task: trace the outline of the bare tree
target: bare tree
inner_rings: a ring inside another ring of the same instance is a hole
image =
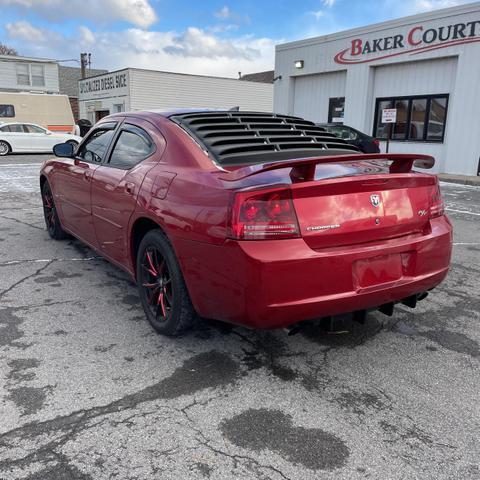
[[[4,44],[0,43],[0,55],[11,55],[16,56],[18,55],[18,51],[15,49]]]

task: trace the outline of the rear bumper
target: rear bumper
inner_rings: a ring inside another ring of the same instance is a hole
[[[431,220],[431,232],[426,235],[399,238],[376,243],[345,247],[330,248],[319,251],[313,250],[301,239],[262,241],[227,241],[222,247],[179,239],[174,242],[193,304],[201,316],[222,320],[257,328],[273,328],[285,326],[304,320],[377,307],[387,303],[399,301],[414,294],[428,290],[439,284],[445,277],[449,268],[452,244],[452,228],[446,216]]]

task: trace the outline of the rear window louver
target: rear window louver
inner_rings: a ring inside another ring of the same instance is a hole
[[[278,114],[273,114],[258,112],[221,111],[204,112],[173,115],[169,118],[178,124],[199,142],[216,162],[223,165],[230,165],[281,160],[288,158],[299,158],[318,155],[319,153],[328,154],[328,150],[333,149],[337,151],[358,151],[358,149],[320,127],[309,121],[296,117]]]

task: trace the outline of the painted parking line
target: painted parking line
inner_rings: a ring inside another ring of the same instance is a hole
[[[459,210],[447,207],[447,208],[444,209],[449,212],[450,212],[463,214],[475,216],[480,216],[480,213],[464,210]]]

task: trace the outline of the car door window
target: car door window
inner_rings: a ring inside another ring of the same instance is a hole
[[[130,169],[137,164],[152,154],[154,150],[154,146],[153,142],[145,131],[137,127],[130,125],[123,128],[116,142],[111,155],[109,163],[110,166],[122,169]]]
[[[23,126],[24,125],[18,124],[10,124],[12,125],[8,125],[8,131],[14,133],[23,133],[25,132]]]
[[[46,130],[38,126],[34,125],[27,124],[23,126],[25,127],[24,128],[27,133],[44,134],[46,133]]]
[[[77,154],[77,157],[82,158],[84,161],[92,163],[101,163],[105,157],[114,134],[116,123],[109,123],[111,124],[106,124],[96,129],[90,134],[88,138],[81,146]]]

